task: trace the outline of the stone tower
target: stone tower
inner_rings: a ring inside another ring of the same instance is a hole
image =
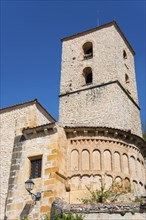
[[[134,64],[134,52],[131,46],[115,22],[111,22],[105,25],[62,39],[63,44],[62,49],[62,64],[61,77],[60,100],[59,121],[65,124],[96,126],[109,127],[125,130],[141,136],[140,109],[138,103]]]
[[[77,203],[76,197],[85,197],[85,186],[90,185],[95,190],[100,184],[100,180],[104,179],[106,183],[109,187],[113,180],[118,182],[122,182],[125,187],[131,187],[136,195],[144,193],[145,179],[144,163],[145,147],[145,142],[141,137],[142,135],[140,117],[140,109],[138,103],[134,63],[134,51],[115,21],[109,23],[93,29],[62,39],[62,64],[61,73],[60,96],[59,119],[65,130],[68,139],[67,154],[67,177],[71,186],[70,197],[70,203]]]

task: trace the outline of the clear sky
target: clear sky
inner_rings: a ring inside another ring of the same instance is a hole
[[[139,100],[141,111],[141,118],[143,123],[146,122],[146,74],[145,69],[146,59],[146,2],[141,0],[133,1],[120,0],[110,1],[94,1],[90,0],[84,1],[62,1],[36,0],[32,1],[28,0],[23,1],[19,0],[15,1],[11,0],[2,0],[1,3],[1,108],[32,100],[36,98],[49,112],[54,117],[58,120],[58,102],[61,61],[61,38],[107,23],[115,19],[136,53],[135,60],[135,65],[137,81]]]

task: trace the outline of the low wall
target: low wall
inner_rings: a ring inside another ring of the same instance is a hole
[[[146,213],[135,213],[133,216],[131,213],[127,213],[123,216],[120,216],[122,215],[116,213],[116,214],[100,213],[92,213],[88,214],[85,214],[84,220],[145,220],[146,218]]]
[[[54,215],[53,217],[54,209],[58,216],[61,215],[62,212],[69,213],[69,212],[74,213],[80,214],[82,215],[84,220],[145,220],[146,218],[146,208],[145,206],[141,206],[140,203],[118,204],[100,204],[102,203],[96,204],[72,204],[68,204],[57,198],[53,203],[52,206],[51,216],[51,220],[55,220]]]

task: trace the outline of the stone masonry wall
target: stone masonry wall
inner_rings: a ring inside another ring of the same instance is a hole
[[[117,78],[115,66],[115,34],[114,27],[108,27],[92,33],[69,40],[63,42],[62,49],[62,60],[61,75],[60,94],[63,94],[80,89],[85,87],[85,81],[83,75],[83,69],[88,66],[92,68],[93,74],[93,85],[97,85],[118,79]],[[86,60],[83,57],[83,51],[82,47],[84,43],[88,42],[88,41],[92,42],[93,46],[93,58]]]
[[[65,165],[65,161],[63,153],[59,150],[65,146],[64,132],[63,129],[56,127],[54,131],[53,130],[48,132],[48,135],[43,134],[43,132],[38,135],[34,136],[29,136],[27,140],[21,141],[15,144],[14,149],[12,156],[12,163],[9,181],[9,189],[7,198],[6,215],[9,220],[16,219],[23,219],[25,215],[29,215],[30,219],[39,219],[45,214],[50,213],[51,204],[55,196],[59,196],[62,198],[66,199],[65,188],[65,183],[66,181],[56,174],[56,172],[64,174]],[[24,182],[30,177],[30,159],[37,156],[42,156],[42,173],[40,178],[33,179],[35,187],[32,193],[41,192],[41,199],[34,204],[31,197],[26,190]]]
[[[7,110],[1,113],[0,118],[1,116],[1,126],[0,130],[1,134],[1,185],[3,189],[1,192],[1,214],[0,219],[3,219],[4,213],[4,209],[5,203],[8,187],[8,182],[10,171],[11,162],[14,143],[15,137],[16,137],[22,134],[22,129],[25,127],[32,127],[46,123],[49,123],[49,120],[44,116],[42,116],[42,113],[37,109],[35,103],[34,105],[30,105],[25,107],[24,106],[20,108],[18,107],[11,110]]]
[[[99,132],[98,136],[93,132],[88,132],[87,128],[81,131],[80,127],[79,130],[74,130],[68,134],[68,154],[67,169],[68,173],[67,174],[69,181],[71,191],[70,192],[70,203],[73,204],[79,203],[79,199],[88,198],[89,192],[86,187],[88,187],[93,190],[99,189],[101,186],[101,178],[104,182],[106,187],[109,188],[112,184],[114,182],[122,183],[123,185],[128,184],[132,190],[132,195],[137,196],[144,195],[146,191],[144,187],[145,183],[144,159],[140,152],[135,143],[129,140],[121,140],[120,137],[114,138],[107,134],[103,135]]]
[[[52,210],[51,220],[54,220],[53,215],[54,211],[55,211],[59,214],[57,215],[61,215],[62,212],[67,213],[77,214],[82,216],[83,220],[130,220],[145,220],[146,216],[146,209],[141,207],[139,203],[134,203],[136,204],[131,203],[127,204],[120,203],[116,204],[100,204],[102,203],[94,204],[69,204],[65,203],[59,199],[57,198],[53,201]]]
[[[124,88],[137,104],[138,101],[134,65],[134,58],[132,53],[127,45],[113,24],[112,26],[108,27],[63,41],[62,54],[61,82],[60,89],[60,96],[59,121],[63,123],[86,124],[100,126],[107,126],[115,128],[132,130],[131,131],[135,134],[142,136],[141,130],[140,115],[139,110],[130,99],[127,94],[123,92],[122,88],[114,84],[112,85],[103,85],[118,80]],[[82,46],[87,42],[92,42],[93,46],[93,57],[89,59],[84,59]],[[86,67],[92,67],[93,79],[92,84],[88,85],[85,84],[85,78],[83,74],[83,69]],[[129,82],[125,82],[125,74],[129,75]],[[125,50],[127,55],[126,59],[123,58],[123,50]],[[101,87],[94,89],[89,89],[92,87],[102,85]],[[78,90],[85,90],[86,91],[80,91]],[[76,93],[69,94],[73,92]]]
[[[114,26],[111,26],[106,28],[98,30],[94,32],[83,35],[63,42],[62,51],[62,58],[61,81],[61,85],[60,94],[62,94],[84,88],[85,82],[83,75],[83,69],[88,66],[92,68],[93,76],[93,85],[97,85],[106,83],[110,81],[119,80],[125,89],[128,89],[135,101],[138,102],[136,83],[134,63],[134,57],[132,53],[127,45],[117,30]],[[83,59],[83,51],[82,47],[84,43],[88,42],[92,42],[93,46],[93,57],[90,59]],[[127,73],[130,79],[130,83],[125,83],[125,73]],[[123,50],[125,50],[127,55],[126,59],[123,58]]]
[[[109,85],[84,91],[80,91],[80,92],[60,97],[60,121],[66,124],[82,125],[93,126],[99,126],[116,128],[126,130],[131,130],[132,133],[142,136],[141,128],[140,115],[139,110],[121,89],[116,83]]]
[[[115,51],[116,72],[118,79],[125,89],[129,91],[129,93],[134,100],[138,103],[138,99],[136,82],[136,78],[134,61],[134,57],[130,50],[127,46],[126,44],[121,38],[120,34],[115,29],[115,42],[116,42],[115,46],[116,52]],[[126,83],[125,80],[125,75],[126,73],[129,77],[129,83]],[[123,57],[123,51],[124,49],[127,55],[127,57],[125,60]]]

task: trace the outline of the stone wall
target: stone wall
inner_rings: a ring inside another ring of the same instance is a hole
[[[133,103],[119,86],[117,83],[113,83],[106,86],[103,86],[99,88],[94,88],[87,90],[81,91],[77,93],[69,94],[65,96],[60,97],[60,121],[65,124],[76,125],[96,126],[109,127],[116,128],[124,130],[131,130],[131,133],[138,134],[136,135],[142,136],[141,128],[140,115],[139,109]]]
[[[77,128],[73,127],[65,128],[67,134],[68,142],[68,149],[67,153],[68,157],[67,166],[67,178],[68,176],[71,191],[70,192],[70,203],[75,203],[79,202],[79,199],[86,198],[90,195],[89,194],[86,186],[93,190],[99,189],[101,186],[101,178],[104,182],[107,189],[112,185],[113,181],[128,186],[132,189],[132,193],[136,196],[145,194],[145,180],[144,159],[142,155],[139,150],[138,146],[132,139],[132,134],[130,134],[129,138],[125,139],[125,137],[116,133],[116,139],[113,133],[113,137],[110,130],[94,128],[81,127]]]
[[[62,177],[65,172],[65,167],[64,152],[59,150],[62,148],[63,150],[64,142],[64,138],[63,140],[64,133],[63,129],[55,126],[47,131],[47,125],[43,125],[46,127],[44,132],[44,128],[39,126],[39,131],[36,130],[36,134],[27,134],[27,140],[20,140],[14,145],[14,149],[12,155],[11,172],[10,170],[9,186],[7,198],[6,203],[6,215],[7,219],[22,219],[28,215],[32,219],[39,219],[45,214],[50,212],[51,204],[55,196],[59,196],[62,198],[66,199],[66,191],[65,187],[66,179],[62,178]],[[33,181],[35,183],[35,187],[32,193],[41,192],[41,199],[34,204],[31,197],[25,188],[25,182],[30,176],[30,160],[35,157],[39,157],[42,156],[42,173],[40,178],[34,178]]]
[[[81,215],[83,218],[83,220],[98,220],[96,219],[105,220],[145,220],[146,216],[146,208],[142,209],[139,203],[131,204],[99,204],[101,203],[95,204],[87,204],[89,205],[81,204],[76,204],[76,205],[64,203],[64,202],[57,198],[53,201],[52,210],[51,220],[54,220],[54,211],[59,214],[60,216],[62,212],[65,213],[69,213]]]
[[[0,114],[1,120],[1,127],[0,129],[1,135],[1,184],[3,190],[1,190],[1,215],[0,219],[3,219],[5,206],[5,202],[8,188],[8,183],[11,167],[13,148],[15,140],[15,138],[22,134],[22,129],[25,127],[33,127],[37,125],[39,125],[50,122],[46,116],[42,113],[40,109],[38,109],[35,102],[31,102],[31,103],[26,104],[6,109],[2,110],[1,111],[1,116]],[[21,150],[21,145],[20,148]]]
[[[102,29],[68,39],[63,41],[62,52],[62,63],[61,74],[60,95],[59,121],[65,124],[67,123],[74,124],[81,124],[112,127],[115,128],[131,130],[132,133],[142,136],[141,130],[140,115],[138,104],[137,92],[135,75],[134,64],[134,58],[132,53],[127,44],[123,39],[113,24],[112,25]],[[92,42],[93,46],[93,57],[90,59],[84,59],[82,46],[83,46],[85,42]],[[84,67],[92,67],[93,81],[90,85],[85,84],[85,78],[83,73]],[[125,74],[127,74],[130,79],[127,83],[125,79]],[[123,51],[126,50],[127,58],[123,58]]]

